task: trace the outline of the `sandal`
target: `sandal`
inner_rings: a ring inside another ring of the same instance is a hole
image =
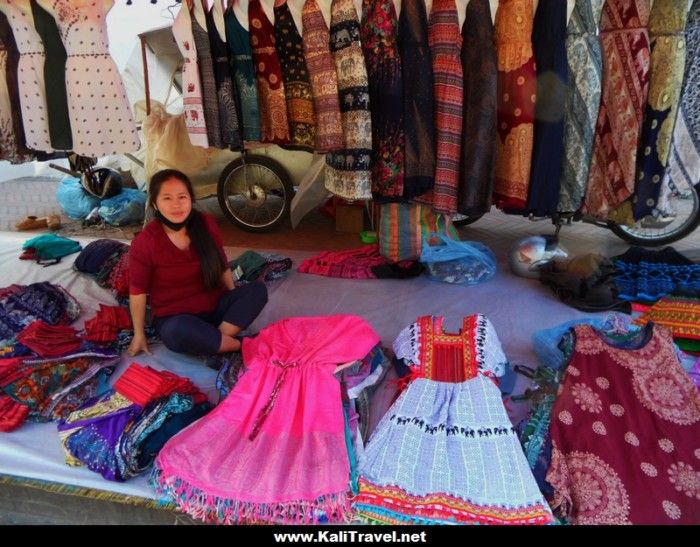
[[[55,231],[61,227],[60,215],[49,215],[51,216],[43,217],[29,216],[14,225],[17,231],[34,230],[44,228],[48,228]]]

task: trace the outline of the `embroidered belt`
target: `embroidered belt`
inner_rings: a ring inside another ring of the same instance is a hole
[[[298,365],[297,361],[292,361],[287,363],[283,363],[277,359],[273,359],[272,364],[282,369],[282,373],[278,376],[267,402],[258,414],[255,421],[251,432],[248,437],[250,441],[254,440],[257,436],[261,427],[267,418],[273,407],[286,376],[287,372],[289,369]]]

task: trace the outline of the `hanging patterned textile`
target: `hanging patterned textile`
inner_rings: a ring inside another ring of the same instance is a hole
[[[244,140],[259,141],[261,137],[260,132],[260,107],[258,101],[258,95],[253,64],[249,33],[242,25],[236,15],[234,8],[230,7],[224,14],[227,42],[230,52],[231,72],[234,76],[235,88],[238,94],[238,102],[240,109],[242,121],[242,135]]]
[[[17,67],[19,56],[11,29],[4,13],[0,12],[0,160],[5,160],[14,163],[20,163],[27,160],[24,144],[24,136],[20,113],[20,107],[17,84]]]
[[[457,201],[461,152],[463,81],[462,67],[460,57],[462,42],[455,0],[434,0],[430,14],[428,35],[432,59],[434,86],[436,145],[436,165],[434,187],[431,195],[425,195],[426,199],[432,199],[432,204],[435,211],[449,214],[457,212]]]
[[[363,359],[380,340],[369,324],[359,317],[344,315],[285,319],[265,327],[256,337],[244,340],[242,352],[246,369],[224,401],[205,417],[170,440],[157,455],[152,481],[160,496],[167,496],[179,509],[207,522],[229,524],[239,523],[302,524],[318,523],[322,517],[326,523],[345,523],[352,515],[347,493],[350,474],[349,456],[346,446],[340,383],[333,374],[338,364]]]
[[[535,109],[534,139],[527,212],[536,216],[548,216],[557,212],[559,199],[561,171],[564,153],[564,119],[566,103],[566,91],[569,77],[565,42],[567,22],[567,3],[560,0],[539,0],[533,23],[533,49],[536,61],[537,77],[537,97]]]
[[[278,56],[275,47],[274,29],[263,10],[260,0],[251,0],[248,7],[249,29],[260,106],[261,142],[280,144],[288,144],[290,140],[284,84]]]
[[[343,149],[345,145],[343,135],[336,72],[329,45],[330,35],[328,27],[318,4],[317,0],[306,0],[302,9],[303,37],[304,54],[312,88],[316,119],[316,130],[315,151],[324,152]]]
[[[209,146],[217,148],[223,148],[218,97],[208,33],[202,26],[193,12],[191,19],[191,26],[197,57],[197,67],[199,72],[205,121]],[[195,14],[198,9],[204,10],[203,6],[194,6]],[[193,0],[198,3],[204,0]]]
[[[552,460],[546,479],[554,488],[553,505],[573,524],[696,524],[700,516],[700,493],[698,456],[700,448],[700,393],[681,367],[675,352],[671,335],[665,328],[651,324],[625,342],[616,342],[589,325],[574,326],[575,345],[559,394],[552,410],[550,431],[553,444]]]
[[[458,198],[458,213],[475,217],[490,211],[493,188],[496,146],[497,86],[497,63],[494,42],[494,32],[488,0],[471,0],[467,6],[466,15],[462,31],[463,44],[461,54],[464,84],[462,148],[461,165]]]
[[[435,171],[435,136],[432,63],[428,40],[428,22],[425,5],[422,0],[406,0],[402,3],[399,17],[397,34],[404,88],[404,185],[403,198],[411,199],[433,189]]]
[[[47,102],[49,129],[51,145],[55,150],[72,150],[72,139],[65,81],[65,67],[67,60],[67,55],[56,23],[52,15],[42,8],[36,0],[31,0],[31,8],[36,29],[43,42],[45,50],[44,76],[45,82],[49,82],[51,91],[46,98]]]
[[[686,54],[684,30],[688,13],[686,3],[672,0],[655,0],[649,18],[649,34],[651,45],[650,74],[649,88],[637,157],[635,191],[632,203],[634,220],[638,220],[653,213],[656,208],[663,177],[666,171],[683,81]]]
[[[73,146],[73,151],[80,155],[97,156],[134,152],[140,148],[140,141],[124,86],[119,71],[110,54],[106,21],[111,2],[92,2],[79,8],[67,0],[55,0],[51,6],[51,13],[60,31],[67,54],[67,59],[65,71]]]
[[[207,31],[212,58],[216,89],[222,144],[236,150],[241,150],[243,143],[240,132],[240,125],[236,95],[232,79],[228,57],[228,47],[220,35],[214,20],[214,10],[221,7],[220,0],[215,0],[215,7],[205,12]]]
[[[302,39],[298,31],[286,0],[276,0],[274,8],[275,20],[274,24],[275,42],[283,76],[291,143],[302,147],[312,149],[315,144],[315,128],[316,122],[314,111],[313,93],[304,55]]]
[[[525,209],[529,186],[533,143],[536,90],[536,66],[532,48],[533,10],[532,0],[501,0],[498,6],[495,22],[495,38],[498,66],[497,98],[498,102],[497,128],[498,132],[494,188],[494,204],[507,212],[521,212]]]
[[[501,399],[501,393],[492,378],[505,374],[506,359],[493,326],[485,316],[479,314],[464,318],[459,332],[455,334],[444,332],[442,317],[423,316],[401,331],[393,345],[397,360],[410,370],[410,382],[376,427],[359,464],[359,495],[352,501],[360,516],[371,521],[390,524],[545,524],[554,521],[551,512],[538,489]]]
[[[600,25],[600,36],[603,53],[603,82],[601,104],[596,127],[594,146],[585,198],[584,212],[604,219],[633,193],[635,174],[635,164],[643,111],[647,96],[649,72],[649,47],[647,25],[649,14],[649,0],[606,0],[603,7]]]
[[[372,190],[375,200],[386,201],[395,201],[402,199],[404,187],[404,146],[405,138],[403,124],[403,82],[400,57],[397,45],[397,19],[393,0],[363,0],[360,34],[367,69],[371,109],[372,127]]]
[[[564,145],[565,153],[562,168],[558,210],[562,212],[574,212],[580,208],[586,189],[593,145],[595,126],[600,105],[601,87],[603,62],[601,45],[598,36],[598,25],[604,0],[576,0],[567,28],[566,47],[569,77],[565,111]]]
[[[700,0],[694,0],[689,12],[685,32],[687,54],[684,75],[684,80],[668,163],[668,168],[656,208],[659,214],[672,216],[675,212],[670,201],[672,195],[687,194],[692,186],[700,180]]]
[[[172,25],[172,30],[175,41],[184,59],[182,77],[184,119],[191,144],[207,148],[209,145],[204,111],[203,94],[198,65],[197,52],[195,48],[191,14],[184,4],[179,11]]]
[[[0,11],[5,14],[11,28],[19,55],[16,75],[21,109],[21,117],[26,145],[29,149],[48,152],[53,150],[50,143],[44,72],[45,51],[40,37],[35,28],[29,0],[16,1],[0,3]]]
[[[360,30],[356,10],[352,0],[333,0],[331,6],[330,50],[333,55],[337,77],[343,132],[346,149],[326,154],[326,165],[325,186],[331,192],[348,200],[372,199],[370,173],[372,145],[372,127],[367,72],[360,42]]]

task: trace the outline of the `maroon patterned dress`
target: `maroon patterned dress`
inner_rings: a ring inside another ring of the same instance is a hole
[[[650,324],[622,347],[619,342],[613,342],[589,325],[575,326],[575,345],[560,392],[552,411],[550,431],[553,444],[553,456],[546,479],[555,488],[553,507],[557,507],[575,524],[697,524],[700,520],[700,393],[682,368],[676,356],[671,333],[659,325]]]
[[[257,82],[260,105],[261,142],[280,144],[288,144],[290,140],[284,84],[279,59],[276,51],[274,29],[262,8],[260,0],[251,0],[248,9],[250,39]]]
[[[496,15],[495,26],[495,37],[498,65],[497,96],[498,101],[497,128],[498,133],[494,189],[494,203],[507,212],[522,212],[525,208],[528,195],[533,146],[537,77],[532,44],[533,8],[532,0],[500,0]]]

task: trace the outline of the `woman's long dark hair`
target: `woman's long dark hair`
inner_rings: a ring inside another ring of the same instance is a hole
[[[220,287],[222,283],[221,279],[225,268],[218,249],[208,230],[202,213],[194,209],[195,197],[191,182],[185,174],[177,170],[167,169],[155,173],[150,180],[148,204],[153,208],[163,183],[170,179],[175,179],[180,181],[185,185],[192,200],[193,206],[192,213],[186,225],[188,235],[200,260],[204,285],[207,290],[211,290]]]

